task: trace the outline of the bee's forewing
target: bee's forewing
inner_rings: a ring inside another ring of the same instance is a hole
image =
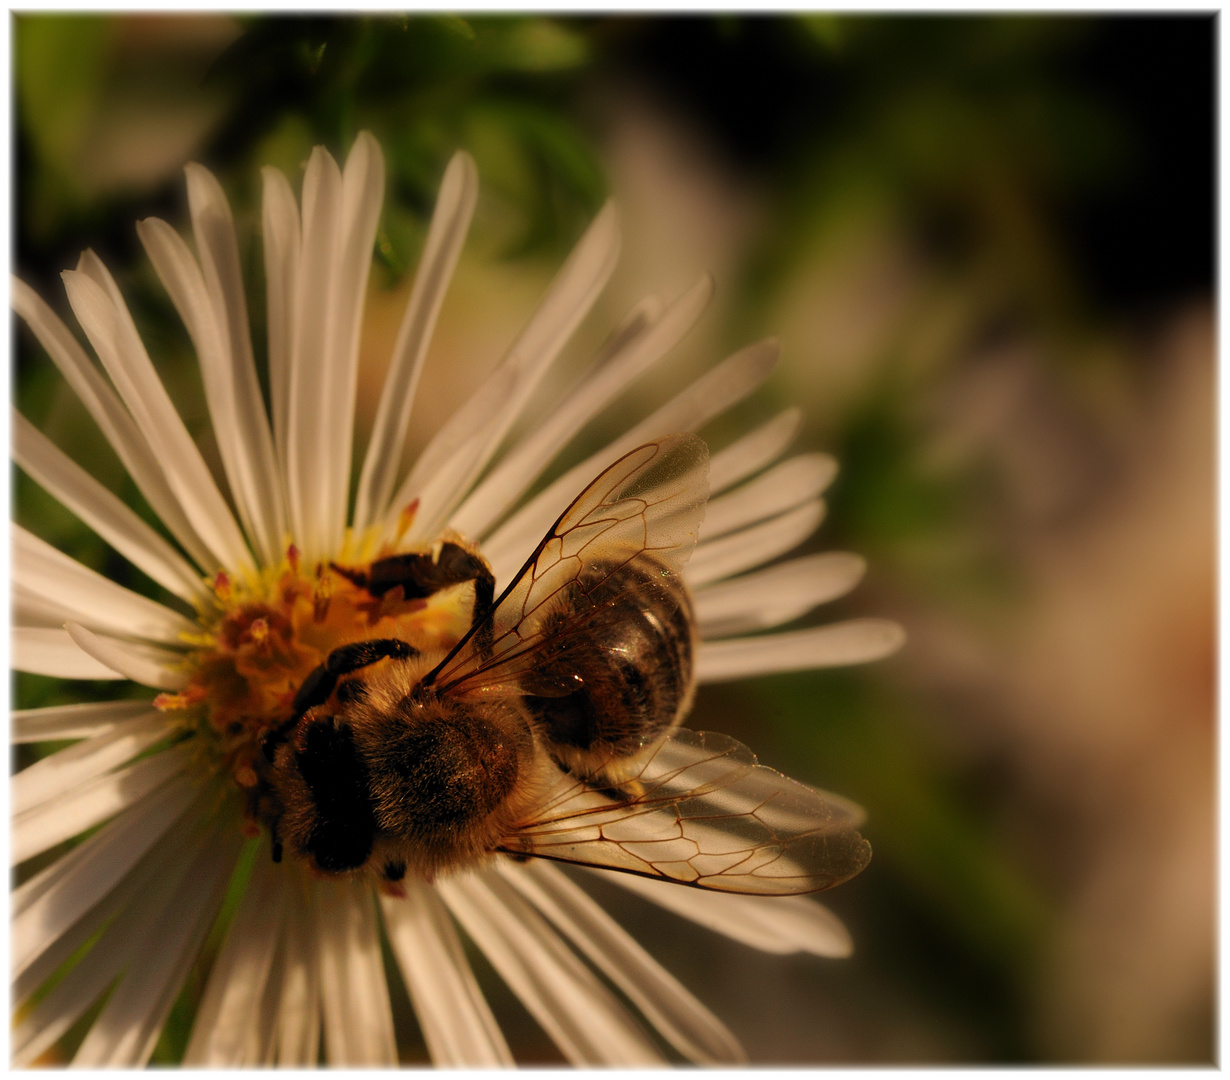
[[[863,818],[860,809],[842,798],[808,787],[758,763],[751,751],[731,738],[711,733],[678,730],[617,790],[596,790],[573,777],[564,777],[546,806],[505,841],[504,851],[635,873],[714,890],[767,895],[800,894],[828,889],[854,876],[868,864],[872,849],[855,829]]]
[[[592,626],[581,620],[600,619],[615,597],[613,590],[628,587],[617,570],[635,557],[649,555],[660,565],[663,574],[678,575],[695,547],[708,495],[708,452],[705,443],[693,434],[674,434],[640,447],[623,456],[593,481],[564,513],[496,603],[489,623],[472,631],[429,679],[455,697],[522,692],[525,678],[537,665],[536,649],[547,640],[569,632],[592,639]],[[543,618],[549,613],[566,609],[576,614],[576,627],[561,627]],[[552,693],[550,686],[535,686],[534,694]]]

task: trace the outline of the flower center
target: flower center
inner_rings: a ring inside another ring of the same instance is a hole
[[[362,640],[400,638],[422,652],[451,649],[470,627],[474,586],[467,582],[440,589],[425,598],[407,599],[400,585],[377,595],[350,580],[364,580],[371,563],[341,568],[328,562],[305,568],[292,544],[280,564],[236,579],[221,571],[213,582],[212,596],[197,611],[202,630],[189,644],[195,646],[187,657],[191,670],[187,686],[179,693],[158,695],[154,703],[163,710],[190,709],[200,714],[199,727],[215,746],[221,763],[248,797],[250,831],[258,830],[258,789],[264,771],[261,737],[293,718],[295,695],[311,673],[338,647]]]

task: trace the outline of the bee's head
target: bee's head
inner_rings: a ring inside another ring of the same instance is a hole
[[[326,874],[338,874],[362,868],[371,854],[377,830],[370,794],[370,773],[350,722],[316,708],[301,720],[293,738],[278,747],[273,766],[273,787],[282,805],[278,828],[294,853],[309,860],[315,868]]]
[[[397,674],[350,679],[340,683],[331,702],[311,709],[276,754],[272,771],[273,786],[284,807],[279,829],[289,849],[321,872],[334,875],[369,870],[386,879],[388,866],[403,867],[426,878],[492,851],[538,789],[535,737],[519,697],[480,702],[458,702],[421,683],[415,673],[390,669]]]

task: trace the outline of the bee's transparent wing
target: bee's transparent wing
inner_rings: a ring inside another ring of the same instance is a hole
[[[748,748],[727,736],[681,729],[664,742],[633,775],[613,789],[597,790],[572,776],[564,776],[545,806],[503,843],[500,849],[516,855],[541,857],[654,877],[713,890],[766,895],[804,894],[833,887],[861,872],[871,858],[871,847],[855,830],[863,819],[859,808],[839,797],[813,789],[760,764]]]
[[[708,450],[703,440],[692,434],[674,434],[640,447],[623,456],[594,480],[562,515],[496,603],[488,620],[477,625],[426,681],[459,698],[518,693],[562,696],[578,688],[562,681],[558,662],[551,677],[536,670],[543,661],[541,646],[549,641],[553,647],[600,648],[604,627],[632,582],[618,571],[633,559],[648,555],[658,566],[661,576],[678,576],[695,546],[708,496]],[[661,582],[662,596],[676,596]],[[651,587],[638,584],[638,596]]]

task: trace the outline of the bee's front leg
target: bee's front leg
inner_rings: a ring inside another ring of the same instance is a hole
[[[440,544],[438,553],[403,553],[376,560],[366,569],[353,569],[330,563],[331,569],[378,598],[400,586],[405,600],[426,599],[442,589],[470,581],[474,584],[474,601],[471,626],[478,625],[490,612],[494,599],[494,578],[490,568],[480,556],[457,542],[447,540]]]
[[[444,541],[435,555],[431,552],[397,554],[377,560],[365,569],[353,569],[330,563],[331,569],[378,598],[399,585],[406,599],[424,599],[444,588],[470,581],[475,582],[476,606],[489,607],[494,594],[494,578],[489,567],[480,556],[455,541]]]
[[[294,698],[292,716],[266,734],[262,740],[262,749],[266,760],[272,761],[278,747],[310,709],[326,702],[335,689],[339,678],[385,658],[407,659],[418,655],[418,650],[404,640],[392,638],[357,641],[335,648],[329,655],[325,663],[319,665],[307,676]]]

